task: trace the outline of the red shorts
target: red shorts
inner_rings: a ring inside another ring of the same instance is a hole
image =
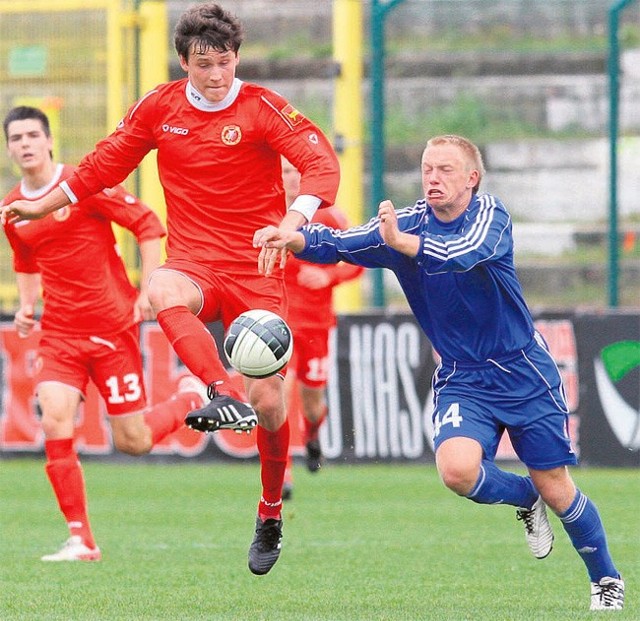
[[[286,318],[287,308],[286,290],[282,279],[273,277],[268,278],[258,273],[247,275],[230,274],[222,271],[216,271],[207,266],[180,259],[167,261],[160,269],[174,270],[183,274],[193,282],[201,292],[203,300],[203,306],[197,314],[198,318],[205,323],[221,321],[226,331],[229,325],[238,315],[247,310],[254,309],[268,310]]]
[[[76,388],[84,397],[89,379],[93,380],[105,403],[108,415],[119,415],[131,413],[146,407],[146,396],[143,377],[142,359],[139,342],[139,329],[136,324],[129,329],[116,335],[102,336],[68,336],[43,332],[40,341],[35,378],[36,385],[45,382],[57,382]]]
[[[292,358],[288,365],[289,368],[294,370],[299,381],[306,386],[313,388],[324,388],[328,382],[329,360],[329,340],[330,330],[325,328],[316,329],[307,328],[294,331],[294,346]]]

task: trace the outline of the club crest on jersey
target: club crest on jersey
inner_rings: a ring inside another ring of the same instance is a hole
[[[65,206],[53,212],[53,218],[57,221],[62,222],[68,219],[71,214],[71,210],[69,206]]]
[[[287,104],[281,111],[281,113],[291,125],[293,128],[299,124],[304,120],[304,116],[296,109],[290,104]]]
[[[224,126],[221,132],[221,139],[224,144],[229,146],[233,146],[239,143],[242,137],[242,133],[240,127],[236,125],[228,125]]]

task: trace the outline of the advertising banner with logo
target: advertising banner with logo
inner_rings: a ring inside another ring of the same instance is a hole
[[[579,373],[582,385],[588,387],[581,400],[580,415],[580,429],[581,461],[586,464],[618,466],[640,466],[640,317],[636,314],[620,314],[615,316],[599,315],[587,315],[575,317],[575,329],[580,344]]]
[[[335,462],[433,461],[431,415],[432,411],[431,379],[438,357],[410,314],[342,315],[334,332],[330,377],[328,388],[329,416],[320,433],[326,459]],[[563,377],[570,413],[570,436],[581,461],[590,465],[640,465],[640,317],[636,315],[572,315],[539,315],[535,325],[549,345]],[[37,333],[26,339],[19,339],[11,321],[0,321],[0,367],[3,385],[0,394],[0,456],[43,453],[43,442],[32,378],[37,355]],[[255,436],[227,431],[204,435],[185,428],[163,441],[143,460],[190,459],[257,459]],[[152,402],[164,401],[176,390],[178,378],[186,371],[155,322],[147,322],[140,327],[148,395]],[[104,407],[92,385],[77,420],[76,443],[79,452],[88,456],[115,455]],[[294,403],[292,418],[292,451],[295,456],[304,454],[298,404]],[[517,458],[505,433],[496,458],[511,461]],[[220,325],[209,326],[220,345],[222,335]],[[231,380],[239,387],[243,378],[234,373]]]

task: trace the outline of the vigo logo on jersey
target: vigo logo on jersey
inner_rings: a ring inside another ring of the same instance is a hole
[[[190,131],[186,128],[185,128],[163,124],[162,129],[163,132],[168,133],[179,135],[187,135]]]
[[[65,221],[69,218],[71,214],[71,210],[69,206],[65,206],[55,211],[54,211],[52,215],[54,220],[61,222]]]
[[[235,125],[228,125],[224,126],[221,132],[221,139],[224,144],[228,146],[232,146],[236,145],[241,141],[242,137],[242,132],[239,126]]]

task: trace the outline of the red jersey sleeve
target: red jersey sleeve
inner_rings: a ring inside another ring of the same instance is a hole
[[[300,172],[300,194],[312,195],[322,199],[321,207],[328,207],[335,202],[340,179],[339,163],[334,150],[328,139],[316,125],[304,116],[285,99],[275,92],[263,89],[263,108],[261,113],[264,117],[268,142],[275,151],[285,156]]]
[[[125,117],[113,133],[97,143],[95,149],[83,158],[74,174],[65,182],[78,201],[88,197],[105,188],[111,188],[122,182],[139,164],[147,153],[157,147],[151,126],[141,121],[141,114],[137,114],[144,106],[153,109],[154,101],[158,94],[158,90],[154,89],[129,108]]]
[[[364,267],[343,262],[333,265],[323,265],[332,280],[332,286],[336,286],[340,284],[354,279],[360,276],[364,271]],[[330,207],[317,211],[312,221],[323,224],[331,228],[343,230],[348,228],[348,222],[343,212],[335,206]]]
[[[360,276],[364,271],[364,267],[341,262],[337,264],[329,266],[322,266],[327,268],[326,270],[331,278],[331,285],[335,286],[354,279]]]
[[[131,194],[122,186],[117,186],[106,190],[87,199],[82,203],[107,219],[114,222],[133,233],[139,243],[146,240],[160,238],[166,236],[166,231],[157,215],[137,197]]]
[[[13,268],[16,273],[38,273],[39,269],[36,262],[35,254],[30,246],[22,241],[20,237],[16,234],[15,227],[24,225],[19,223],[10,224],[5,222],[4,227],[5,234],[13,252]],[[1,206],[22,198],[17,185],[6,197],[0,204]]]

